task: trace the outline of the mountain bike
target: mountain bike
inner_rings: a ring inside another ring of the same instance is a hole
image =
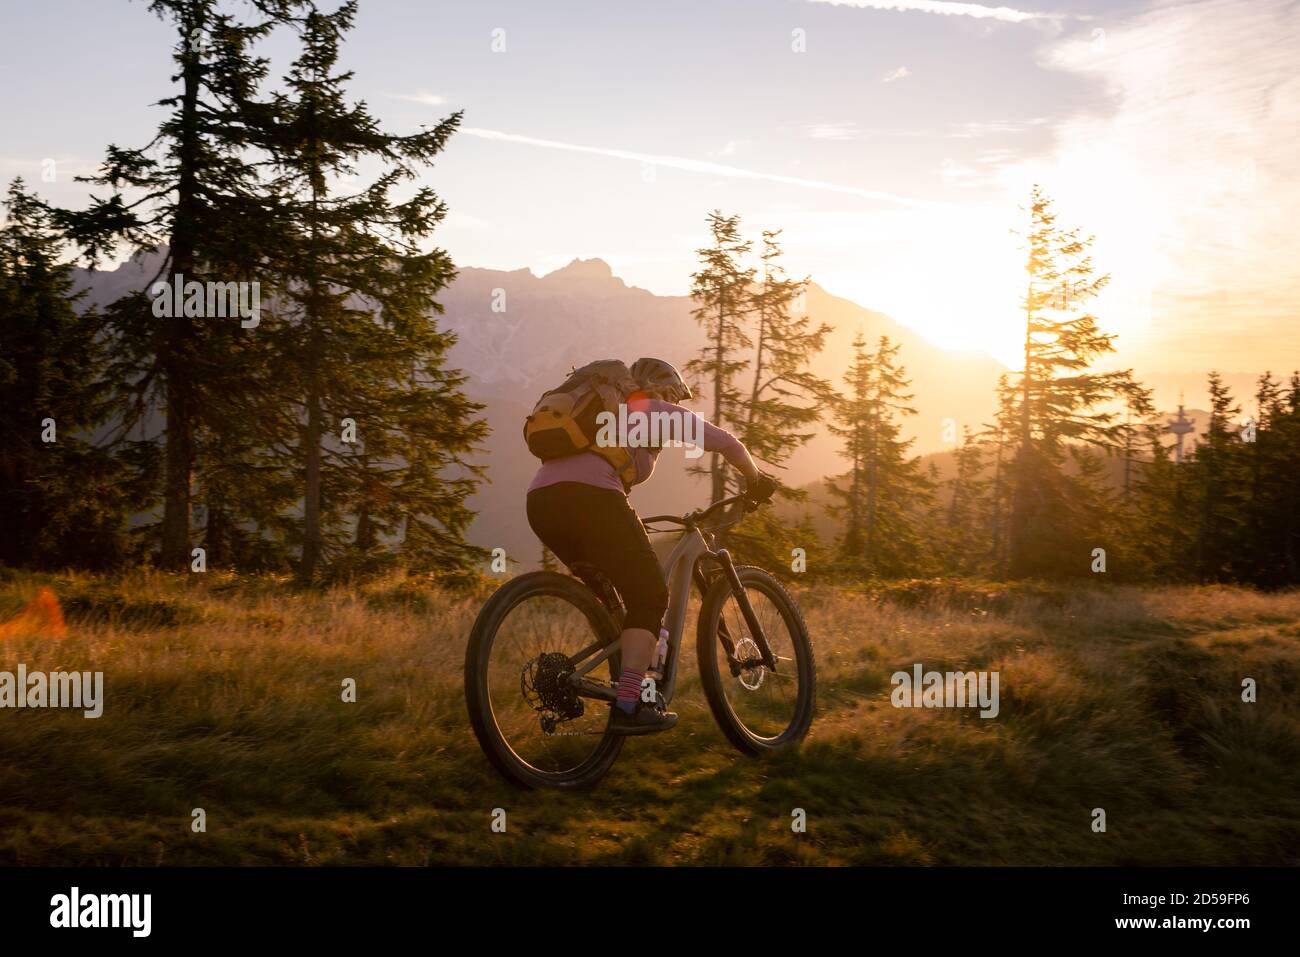
[[[608,730],[619,679],[623,604],[612,584],[593,567],[576,566],[573,576],[550,571],[527,572],[502,585],[485,603],[472,628],[465,660],[465,688],[470,721],[487,758],[508,780],[525,787],[576,788],[593,785],[611,769],[626,739]],[[677,688],[680,654],[692,586],[702,595],[696,630],[699,676],[713,716],[730,742],[745,755],[760,755],[794,745],[806,735],[814,716],[815,670],[812,645],[797,604],[774,576],[758,567],[734,564],[727,548],[715,548],[715,532],[735,524],[753,504],[736,495],[682,516],[659,515],[642,520],[648,532],[683,531],[663,565],[669,586],[667,654],[653,687],[658,706],[667,708]]]

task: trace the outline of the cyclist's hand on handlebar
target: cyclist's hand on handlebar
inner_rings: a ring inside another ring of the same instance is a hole
[[[755,478],[747,480],[744,495],[747,502],[752,505],[756,506],[769,501],[775,493],[778,487],[774,479],[760,472]]]

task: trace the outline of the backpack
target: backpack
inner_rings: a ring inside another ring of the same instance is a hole
[[[530,451],[543,462],[587,451],[594,452],[610,462],[627,489],[636,477],[635,465],[628,449],[621,446],[600,447],[595,443],[598,431],[597,417],[602,411],[617,414],[618,407],[634,391],[640,388],[626,364],[619,360],[608,359],[595,361],[574,370],[560,386],[544,393],[524,423],[523,436]]]

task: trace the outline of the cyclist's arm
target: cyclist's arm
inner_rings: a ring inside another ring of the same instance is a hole
[[[719,452],[727,462],[743,474],[747,481],[754,481],[760,474],[747,449],[742,442],[729,432],[703,420],[704,433],[704,448],[706,452]]]
[[[691,436],[674,434],[670,437],[677,441],[701,441],[704,452],[716,452],[722,455],[727,462],[741,472],[749,482],[761,475],[744,444],[729,432],[705,420],[692,411],[666,401],[655,399],[628,402],[629,411],[647,411],[653,413],[670,413],[667,419],[676,433],[680,432],[688,417],[692,417],[699,423],[690,427]],[[638,457],[638,473],[648,474]],[[652,453],[647,453],[646,460],[652,460]]]

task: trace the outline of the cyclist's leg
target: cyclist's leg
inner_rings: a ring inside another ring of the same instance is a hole
[[[652,660],[668,598],[666,583],[660,565],[641,522],[624,496],[616,494],[601,501],[590,546],[591,561],[603,570],[622,596],[626,611],[622,641],[623,652],[619,704],[626,711],[633,711],[640,696],[641,684]]]
[[[615,492],[573,482],[564,482],[536,489],[528,494],[526,508],[529,525],[540,540],[570,572],[584,582],[607,604],[607,591],[612,583],[597,557],[601,550],[593,544],[602,524],[599,515],[602,497]]]
[[[530,491],[527,500],[527,519],[535,534],[567,566],[586,564],[600,569],[621,594],[626,611],[625,625],[630,629],[650,632],[655,641],[668,600],[666,583],[657,557],[636,512],[621,493],[569,481]]]
[[[541,487],[528,493],[526,499],[526,514],[528,523],[536,536],[567,568],[583,561],[584,523],[581,519],[584,498],[582,490],[589,487],[578,483],[566,482]]]
[[[578,483],[561,483],[536,490],[528,495],[528,519],[535,532],[567,566],[580,562],[600,568],[619,592],[626,608],[622,646],[623,676],[619,687],[624,708],[629,711],[639,697],[640,684],[651,661],[668,598],[664,575],[642,524],[623,494]]]

